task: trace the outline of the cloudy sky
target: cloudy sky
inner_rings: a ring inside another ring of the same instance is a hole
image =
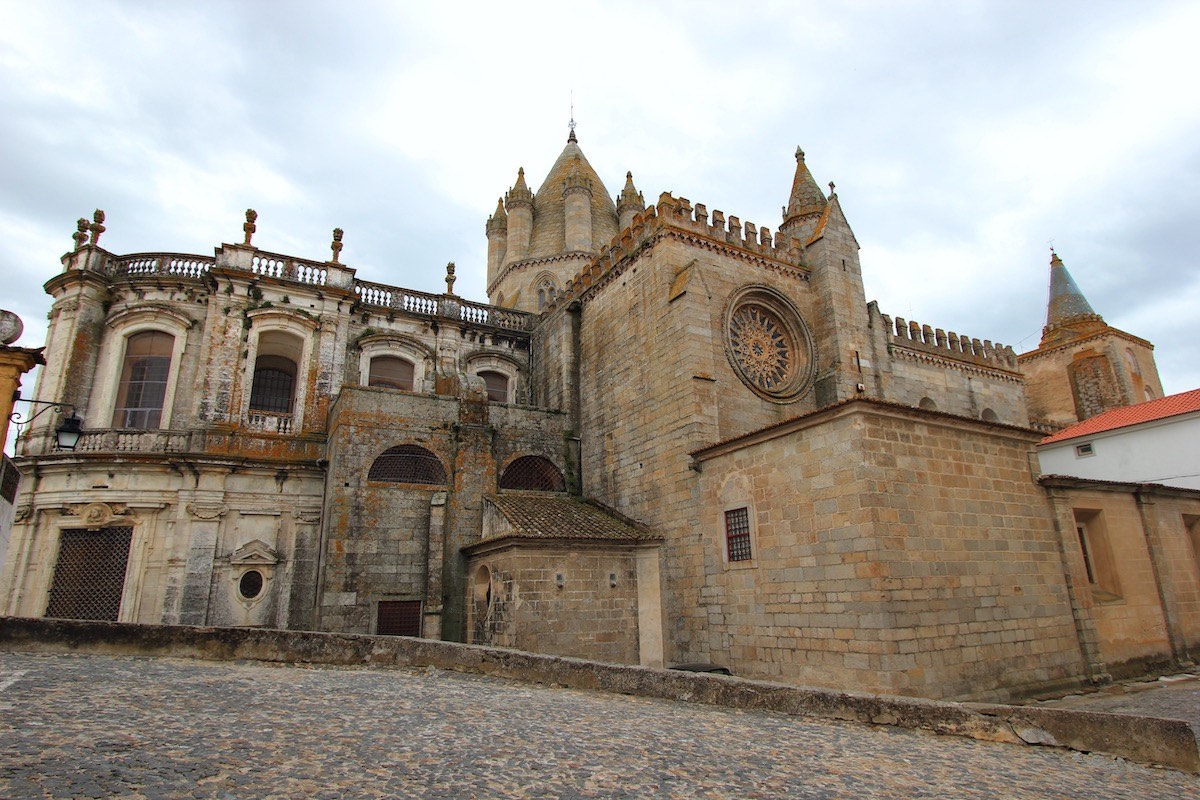
[[[629,169],[648,200],[667,190],[774,230],[789,189],[798,144],[820,184],[833,180],[860,242],[868,294],[885,312],[1028,350],[1036,346],[1044,320],[1051,239],[1094,307],[1109,323],[1152,341],[1167,393],[1200,387],[1200,271],[1197,260],[1200,225],[1200,66],[1200,4],[1190,2],[1098,2],[677,2],[438,3],[306,2],[5,2],[0,53],[0,305],[25,319],[24,346],[42,345],[49,302],[40,285],[58,271],[77,218],[102,207],[108,215],[102,245],[116,253],[155,251],[202,253],[240,237],[245,208],[259,211],[256,246],[324,261],[332,227],[345,228],[343,259],[365,279],[441,292],[446,261],[457,262],[460,294],[484,300],[485,220],[523,165],[536,188],[565,143],[573,96],[580,144],[613,195]]]

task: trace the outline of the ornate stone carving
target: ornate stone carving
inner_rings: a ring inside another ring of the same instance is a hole
[[[80,517],[80,521],[91,528],[99,528],[108,525],[114,521],[116,517],[127,515],[129,510],[125,504],[112,504],[101,502],[84,504],[77,504],[69,506],[63,509],[64,515]]]
[[[332,237],[331,248],[332,256],[331,263],[339,263],[339,255],[343,248],[343,243],[342,241],[344,233],[342,228],[334,228],[332,232]]]
[[[321,513],[320,509],[297,509],[295,513],[295,517],[297,521],[304,523],[312,524],[320,522],[321,517]]]
[[[228,511],[228,507],[224,505],[190,503],[185,507],[189,514],[198,519],[205,520],[215,520],[225,515]]]
[[[253,235],[256,231],[257,212],[253,209],[247,209],[245,215],[245,222],[243,226],[244,234],[244,240],[243,244],[249,246]]]
[[[728,359],[741,380],[757,394],[774,402],[789,402],[803,395],[811,385],[814,367],[812,338],[805,324],[794,307],[786,298],[765,287],[750,287],[737,293],[731,298],[726,317],[726,350]]]
[[[92,224],[88,226],[91,236],[90,244],[98,246],[99,240],[101,235],[106,229],[103,223],[105,220],[105,211],[98,209],[94,213]]]
[[[75,246],[75,250],[79,249],[87,242],[89,226],[86,218],[79,218],[77,222],[77,230],[72,236]]]

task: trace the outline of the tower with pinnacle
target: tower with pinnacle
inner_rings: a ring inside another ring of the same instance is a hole
[[[1018,357],[1025,380],[1031,423],[1049,428],[1060,428],[1118,407],[1135,404],[1162,396],[1162,389],[1150,342],[1111,326],[1093,309],[1058,254],[1052,250],[1046,322],[1039,347]]]

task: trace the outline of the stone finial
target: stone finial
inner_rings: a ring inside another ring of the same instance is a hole
[[[797,146],[795,153],[795,157],[798,162],[802,162],[805,158],[805,154],[801,147]]]
[[[244,245],[251,245],[251,240],[253,235],[256,231],[257,212],[253,209],[247,209],[245,213],[245,222],[243,226],[244,234]]]
[[[334,228],[332,232],[332,237],[331,248],[332,256],[331,263],[339,263],[339,255],[343,247],[342,238],[343,240],[343,229],[339,228]]]
[[[87,241],[88,237],[88,232],[89,226],[86,218],[79,218],[77,222],[77,230],[72,236],[76,250],[80,249]]]
[[[835,189],[836,189],[834,181],[831,180],[828,185],[829,185],[830,191],[830,196],[832,197],[835,193]]]
[[[90,244],[94,245],[98,245],[99,239],[101,235],[106,229],[103,223],[105,220],[105,211],[98,209],[94,211],[93,221],[88,227],[91,235]]]
[[[451,261],[447,263],[446,272],[447,272],[445,280],[447,285],[447,295],[454,295],[453,287],[456,280],[455,273],[455,263]]]

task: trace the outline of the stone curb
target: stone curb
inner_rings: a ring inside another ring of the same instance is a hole
[[[1188,722],[1074,710],[982,704],[966,704],[809,688],[741,678],[621,665],[424,639],[261,629],[145,625],[102,622],[0,617],[0,650],[51,653],[82,653],[370,667],[429,667],[578,689],[594,690],[744,709],[767,710],[791,715],[897,726],[987,741],[1060,747],[1086,752],[1101,752],[1135,761],[1159,764],[1191,772],[1200,772],[1200,756],[1195,735]]]

